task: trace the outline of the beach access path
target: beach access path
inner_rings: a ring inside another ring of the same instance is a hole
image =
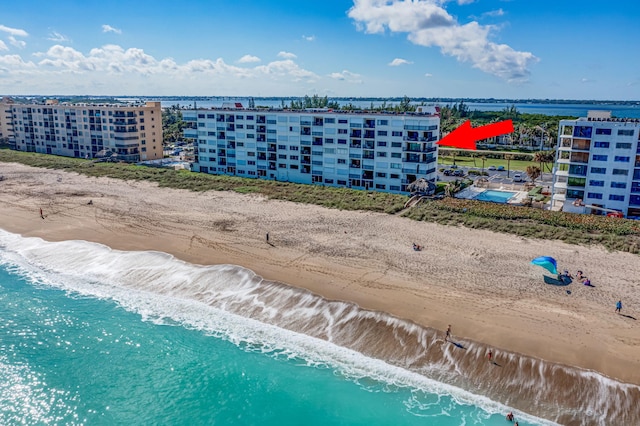
[[[363,308],[385,312],[443,331],[452,323],[454,335],[484,343],[494,348],[530,355],[541,359],[594,370],[621,381],[640,385],[640,323],[632,318],[640,317],[640,257],[629,253],[609,252],[601,247],[572,246],[561,242],[528,239],[506,234],[415,221],[397,216],[377,213],[344,211],[267,199],[262,196],[210,191],[201,193],[162,188],[152,183],[87,177],[71,173],[2,162],[0,189],[0,228],[26,236],[55,241],[75,239],[98,242],[119,250],[154,250],[170,253],[182,260],[199,264],[233,264],[247,267],[263,277],[311,290],[329,299],[353,301]],[[530,260],[542,254],[557,258],[560,270],[583,271],[595,287],[589,287],[576,282],[566,287],[544,284],[542,268],[531,265]],[[614,313],[617,300],[623,300],[625,316]],[[412,250],[412,242],[425,246],[421,252]]]

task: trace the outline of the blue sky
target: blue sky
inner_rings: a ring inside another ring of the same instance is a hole
[[[30,1],[0,1],[0,94],[93,95],[299,96],[317,94],[332,97],[466,97],[640,100],[640,24],[640,1],[550,0],[211,0],[172,1],[152,0],[105,0],[98,2],[84,0]]]

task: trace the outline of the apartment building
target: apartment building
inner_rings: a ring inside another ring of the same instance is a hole
[[[10,138],[13,134],[11,106],[14,102],[9,98],[4,97],[0,102],[0,144],[10,143]]]
[[[554,171],[552,209],[578,213],[607,214],[615,214],[619,212],[627,218],[640,219],[640,119],[631,119],[611,118],[610,112],[590,111],[587,117],[574,120],[561,120],[559,124],[559,132],[557,150],[557,165]]]
[[[233,108],[183,110],[183,117],[191,126],[184,131],[184,136],[195,140],[195,160],[192,170],[206,173],[232,175],[244,177],[270,179],[299,183],[346,187],[404,194],[408,184],[420,178],[436,182],[437,144],[440,121],[435,109],[413,113],[400,114],[322,110],[249,110],[237,105]]]
[[[133,162],[163,158],[162,144],[163,140],[162,119],[160,102],[148,102],[144,105],[94,104],[61,104],[54,100],[50,100],[43,104],[19,104],[4,100],[0,105],[0,112],[8,114],[9,127],[8,135],[10,146],[16,150],[81,158],[93,158],[100,155],[115,153],[118,160]]]

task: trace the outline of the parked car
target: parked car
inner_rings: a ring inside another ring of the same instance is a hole
[[[456,170],[453,172],[453,176],[457,176],[460,177],[464,176],[464,172],[461,170]]]
[[[496,170],[496,166],[491,165],[491,166],[488,167],[489,172],[490,171],[494,171]]]
[[[523,182],[523,178],[522,174],[518,173],[517,173],[513,175],[513,181],[516,182]]]
[[[503,166],[498,166],[497,169],[497,171],[504,171],[505,169],[505,167]]]
[[[450,176],[452,174],[452,170],[447,169],[443,171],[443,174],[446,176]]]
[[[453,164],[449,167],[452,169],[456,169],[459,167],[455,164]]]

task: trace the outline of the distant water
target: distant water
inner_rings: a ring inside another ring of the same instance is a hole
[[[499,368],[488,367],[492,376],[472,375],[470,367],[478,371],[478,355],[482,362],[484,352],[468,341],[449,345],[436,344],[428,331],[381,313],[365,311],[347,303],[327,301],[305,291],[262,280],[246,269],[224,265],[207,267],[188,264],[159,252],[119,252],[97,244],[80,241],[52,243],[0,231],[0,424],[138,424],[301,425],[505,425],[504,415],[510,408],[485,397],[427,378],[454,375],[482,392],[513,391],[512,382],[520,382],[520,391],[507,398],[521,407],[535,407],[564,424],[606,424],[612,416],[633,425],[638,395],[637,387],[619,384],[598,376],[509,355]],[[443,347],[445,358],[423,364],[422,354],[411,354],[414,346],[424,353],[428,348]],[[513,410],[521,425],[552,424],[547,421]],[[590,398],[581,410],[565,405],[567,391],[572,399]],[[379,356],[372,357],[352,347],[372,347]],[[526,380],[514,374],[509,365],[533,375]],[[561,385],[553,382],[550,372],[559,377]],[[372,341],[386,343],[376,349]],[[512,378],[505,381],[503,370]]]
[[[635,105],[609,104],[583,104],[579,103],[573,104],[533,103],[516,103],[504,102],[486,103],[470,102],[466,104],[470,110],[487,111],[500,111],[515,105],[519,113],[538,114],[558,116],[586,117],[589,110],[598,110],[611,111],[614,117],[625,118],[640,118],[640,103]],[[341,100],[338,102],[343,106],[351,103],[357,107],[365,109],[373,106],[378,107],[383,103],[379,101]],[[193,107],[194,101],[180,98],[173,100],[162,98],[161,103],[164,108],[177,104],[184,107]],[[279,108],[282,104],[281,100],[255,98],[255,106]],[[194,102],[199,108],[221,107],[224,100],[202,100]],[[248,98],[229,99],[227,102],[235,101],[240,102],[246,107],[248,103]],[[453,103],[441,102],[443,103],[427,103],[431,105],[453,105]],[[289,105],[291,101],[285,101],[285,105]],[[393,102],[387,102],[386,105],[393,105]]]

